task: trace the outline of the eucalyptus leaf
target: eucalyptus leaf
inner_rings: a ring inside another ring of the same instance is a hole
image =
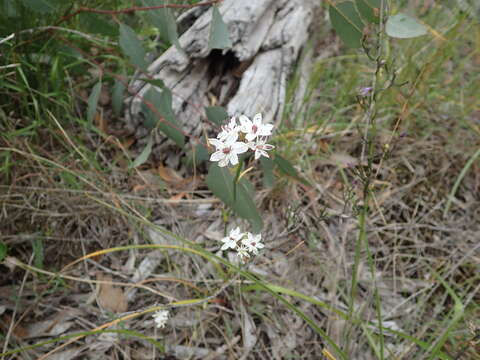
[[[93,88],[91,93],[88,99],[87,106],[87,121],[91,123],[93,120],[96,113],[98,103],[102,86],[102,84],[101,79]]]
[[[263,226],[263,222],[256,207],[248,188],[251,186],[246,179],[241,179],[235,186],[237,194],[234,197],[234,177],[230,172],[228,168],[220,167],[216,164],[211,164],[206,180],[207,185],[209,189],[239,216],[249,221],[249,222],[252,227],[252,231],[256,233],[260,232]]]
[[[150,155],[152,150],[153,142],[153,137],[149,135],[149,138],[145,147],[142,151],[134,161],[129,167],[129,169],[135,168],[145,163]]]
[[[166,87],[164,83],[161,79],[154,79],[142,78],[141,81],[146,82],[150,84],[160,88],[160,89],[164,89]]]
[[[397,14],[389,17],[387,21],[385,30],[388,35],[395,38],[403,38],[403,39],[416,37],[421,36],[427,34],[427,28],[423,25],[418,22],[414,18],[402,13]]]
[[[127,25],[121,23],[120,28],[119,45],[123,52],[130,60],[132,64],[136,66],[142,70],[146,71],[147,67],[147,64],[145,60],[145,51],[142,44],[138,38],[133,30]]]
[[[366,0],[355,0],[356,8],[357,6],[358,11],[363,18],[364,19],[371,23],[375,23],[378,24],[379,22],[379,8],[377,8],[373,6]]]
[[[343,41],[348,47],[357,48],[361,46],[361,41],[363,34],[363,29],[364,25],[356,8],[354,3],[350,1],[346,1],[335,5],[330,5],[329,10],[330,18],[333,27]]]
[[[216,106],[212,106],[214,107],[206,107],[205,109],[208,120],[219,126],[223,124],[228,117],[228,114],[224,107]]]
[[[170,8],[162,8],[146,12],[146,16],[149,22],[156,27],[157,27],[163,40],[169,43],[174,45],[180,52],[184,53],[179,41],[177,26],[176,21]],[[166,3],[166,1],[152,0],[143,0],[144,6],[154,6],[161,5]]]
[[[28,9],[34,12],[45,14],[48,13],[55,11],[55,7],[51,1],[49,0],[22,0],[22,5]],[[10,0],[8,1],[12,1],[14,0]]]
[[[209,49],[226,49],[232,47],[232,43],[230,39],[229,34],[228,28],[223,19],[219,11],[217,6],[213,6],[212,13],[212,18],[210,26]]]
[[[146,104],[142,104],[142,110],[147,119],[147,126],[150,127],[156,126],[178,145],[178,146],[183,147],[185,143],[185,138],[181,131],[179,131],[180,125],[177,121],[172,108],[172,96],[171,92],[168,88],[164,88],[160,94],[156,89],[152,88],[144,95],[144,101],[148,102],[150,106]],[[154,109],[150,108],[151,105]]]

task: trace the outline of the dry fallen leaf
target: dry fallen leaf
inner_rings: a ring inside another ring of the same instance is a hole
[[[158,173],[161,178],[166,182],[172,185],[180,183],[184,181],[184,178],[180,175],[174,170],[168,167],[166,167],[161,164],[158,167]]]
[[[98,290],[97,301],[99,306],[108,311],[115,313],[119,313],[126,312],[128,308],[128,304],[127,299],[122,289],[115,287],[111,284],[106,283],[102,283],[98,285]],[[111,282],[112,280],[112,276],[101,273],[97,273],[97,281],[102,281]]]

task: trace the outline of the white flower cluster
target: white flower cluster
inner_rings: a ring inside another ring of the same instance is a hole
[[[264,248],[264,244],[261,243],[261,234],[257,234],[255,235],[249,232],[243,234],[238,226],[236,229],[231,230],[229,236],[225,237],[221,240],[223,243],[221,250],[232,249],[236,251],[238,256],[243,259],[249,258],[251,254],[257,255],[260,249]]]
[[[163,328],[166,324],[168,320],[169,316],[169,311],[167,310],[157,310],[153,315],[154,320],[156,324],[156,327],[161,328]]]
[[[238,155],[251,150],[255,152],[254,156],[256,160],[262,156],[269,157],[267,151],[272,150],[274,146],[266,143],[267,137],[271,135],[273,126],[272,124],[262,124],[262,115],[259,113],[254,116],[253,121],[244,115],[239,116],[240,125],[238,125],[235,117],[231,118],[230,122],[222,127],[221,131],[216,138],[211,138],[207,140],[217,149],[210,157],[210,161],[218,161],[219,167],[225,167],[230,163],[234,165],[238,164]],[[244,141],[238,141],[241,133],[243,133],[241,137]]]

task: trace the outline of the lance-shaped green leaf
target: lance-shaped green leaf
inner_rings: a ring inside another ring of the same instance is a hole
[[[256,233],[260,232],[263,226],[263,222],[260,216],[250,193],[249,189],[251,186],[246,179],[242,179],[235,185],[236,195],[234,197],[234,177],[231,173],[228,168],[220,167],[216,164],[212,164],[210,167],[206,182],[210,190],[227,205],[239,216],[249,221],[252,227],[252,231]]]
[[[388,35],[395,38],[411,38],[421,36],[427,34],[427,28],[423,25],[419,23],[413,18],[405,14],[399,13],[389,17],[387,21],[385,30]]]
[[[53,3],[49,0],[23,0],[23,6],[24,6],[28,9],[34,12],[46,14],[55,11],[55,7]],[[13,3],[13,0],[9,0],[12,1]]]
[[[0,242],[0,262],[7,256],[7,252],[8,250],[7,246],[4,242]]]
[[[156,27],[157,27],[163,40],[169,43],[174,45],[180,52],[184,53],[179,41],[177,26],[175,19],[170,8],[162,8],[146,12],[146,16],[149,22]],[[152,0],[143,0],[144,6],[153,6],[162,5],[166,3],[166,1]]]
[[[123,52],[130,60],[132,64],[145,71],[147,68],[147,64],[145,60],[145,51],[142,44],[138,38],[133,30],[127,25],[120,23],[120,31],[119,44]]]
[[[170,90],[165,87],[160,94],[156,89],[152,88],[145,94],[144,101],[150,104],[142,103],[142,110],[146,117],[146,126],[149,127],[157,126],[163,132],[178,145],[183,148],[185,141],[184,136],[180,130],[181,126],[177,121],[172,108],[172,95]]]
[[[88,99],[87,106],[87,121],[91,123],[93,120],[96,112],[100,94],[102,86],[102,84],[101,79],[93,88],[91,93]]]
[[[114,83],[114,86],[112,92],[112,107],[114,111],[115,115],[120,116],[122,109],[124,97],[125,87],[124,83],[118,79],[116,79]]]
[[[217,6],[214,6],[212,10],[212,18],[210,26],[209,49],[226,49],[232,47],[232,43],[230,39],[229,34],[228,28],[223,19],[219,11]]]
[[[137,157],[134,161],[129,167],[131,170],[131,168],[135,168],[145,163],[150,155],[152,150],[153,142],[153,137],[150,135],[147,143],[145,147],[142,151]]]
[[[260,162],[262,170],[263,180],[263,185],[268,188],[274,187],[275,179],[273,171],[274,166],[274,162],[271,158],[261,157]]]
[[[363,29],[364,25],[353,2],[347,1],[334,5],[330,5],[329,12],[332,25],[342,40],[348,47],[357,48],[361,46],[361,41],[363,34]]]
[[[358,11],[363,18],[369,22],[378,24],[379,20],[380,8],[381,4],[377,4],[382,0],[355,0],[356,8],[357,6]]]
[[[275,154],[275,156],[273,160],[276,165],[278,166],[279,170],[285,174],[294,178],[302,183],[306,185],[310,185],[307,180],[304,179],[299,175],[297,171],[289,161],[277,154]]]
[[[219,126],[223,124],[228,117],[228,114],[224,107],[218,106],[214,106],[212,107],[206,107],[205,109],[208,120]]]

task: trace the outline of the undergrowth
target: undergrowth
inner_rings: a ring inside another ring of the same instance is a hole
[[[186,156],[181,168],[172,168],[154,158],[138,160],[145,148],[124,125],[127,92],[118,103],[118,91],[136,71],[117,44],[119,20],[131,27],[145,42],[148,55],[153,59],[171,46],[142,15],[75,17],[59,25],[62,29],[46,28],[73,9],[66,5],[40,18],[22,10],[21,21],[4,22],[0,28],[1,39],[13,33],[17,36],[1,44],[0,73],[0,238],[1,272],[0,335],[3,358],[42,358],[59,351],[71,358],[90,352],[126,358],[155,357],[160,353],[183,358],[247,358],[338,359],[479,359],[480,226],[479,167],[480,126],[478,100],[480,26],[470,13],[432,2],[416,9],[418,18],[430,27],[427,35],[410,40],[375,39],[382,54],[371,61],[362,51],[346,50],[323,21],[301,56],[312,61],[307,74],[300,61],[290,79],[282,122],[273,136],[280,163],[265,163],[241,173],[262,212],[264,251],[246,264],[221,254],[219,242],[236,216],[205,184],[207,166]],[[366,87],[394,76],[396,83],[380,93],[358,94]],[[116,9],[129,6],[124,1],[88,2],[90,8]],[[171,313],[163,328],[156,329],[151,314],[165,309]],[[90,119],[91,91],[100,80],[99,95]],[[302,100],[294,100],[303,85],[306,90]],[[154,263],[146,280],[139,275]],[[123,300],[107,304],[109,298]]]

